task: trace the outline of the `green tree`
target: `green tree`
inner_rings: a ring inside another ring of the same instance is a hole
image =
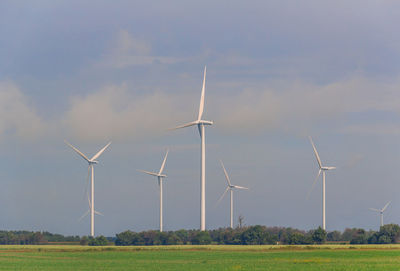
[[[354,234],[354,232],[358,229],[352,228],[354,229],[348,228],[346,228],[342,234],[342,238],[340,238],[344,241],[349,241],[353,238]]]
[[[180,240],[181,240],[182,244],[187,244],[189,240],[189,236],[187,230],[181,229],[182,230],[175,231],[175,233]]]
[[[325,243],[327,234],[325,230],[323,230],[320,226],[318,229],[314,230],[312,234],[312,238],[313,242],[317,244],[321,244]]]
[[[278,238],[277,236],[272,236],[266,231],[266,227],[258,225],[247,228],[242,234],[241,237],[242,244],[247,245],[254,245],[271,244],[275,244]]]
[[[391,240],[389,236],[385,235],[381,235],[380,237],[379,235],[378,242],[380,244],[390,244],[391,242]]]
[[[90,238],[88,244],[90,246],[104,246],[108,245],[108,241],[106,237],[103,236],[99,236],[95,238]]]
[[[133,240],[135,235],[136,234],[129,230],[118,234],[116,234],[116,238],[115,243],[117,246],[126,246],[131,245],[133,244]]]
[[[293,233],[289,234],[287,241],[287,244],[294,245],[304,244],[304,238],[305,240],[304,234],[303,234],[299,232],[291,232]]]
[[[199,231],[198,233],[193,236],[192,240],[192,244],[199,245],[205,245],[210,244],[212,240],[208,231]]]
[[[380,236],[386,236],[390,241],[390,243],[396,243],[399,241],[400,233],[400,229],[399,225],[395,224],[386,224],[388,225],[381,226],[379,232]],[[385,240],[387,240],[386,237]],[[379,239],[380,241],[380,238]]]
[[[340,232],[338,231],[333,231],[328,233],[327,234],[327,241],[340,241],[343,239],[341,239],[342,237]]]
[[[89,242],[89,240],[87,236],[83,236],[80,240],[80,245],[85,246],[87,246]]]
[[[368,238],[365,230],[363,229],[357,229],[354,233],[352,239],[350,240],[350,244],[367,244],[368,242]]]
[[[182,245],[183,243],[181,239],[179,237],[175,232],[168,232],[168,233],[165,240],[164,244],[167,245]]]

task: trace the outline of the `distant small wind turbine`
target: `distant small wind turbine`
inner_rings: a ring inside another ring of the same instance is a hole
[[[319,156],[315,146],[312,140],[311,136],[309,136],[310,141],[312,145],[316,159],[319,167],[319,171],[314,181],[311,189],[308,195],[309,196],[319,177],[322,171],[322,177],[323,175],[322,182],[322,226],[323,230],[326,230],[326,226],[325,199],[325,173],[326,171],[336,169],[336,167],[323,167]]]
[[[112,142],[110,142],[98,152],[90,159],[87,158],[83,153],[66,141],[64,142],[69,146],[76,152],[85,160],[89,163],[88,170],[88,176],[91,175],[91,193],[90,195],[91,197],[89,201],[89,205],[91,218],[90,229],[90,234],[93,238],[94,236],[94,217],[95,213],[100,215],[102,214],[96,211],[95,212],[94,203],[94,165],[98,163],[97,158],[99,158],[102,153],[108,148],[111,143]],[[89,211],[83,215],[82,218],[87,215]]]
[[[202,86],[201,97],[198,116],[197,120],[191,122],[174,128],[172,129],[178,129],[187,127],[197,125],[200,134],[201,142],[201,165],[200,186],[200,230],[205,232],[205,217],[206,219],[205,212],[205,125],[212,125],[213,123],[212,121],[202,120],[202,116],[204,111],[205,87],[206,73],[206,66],[204,72],[203,84]]]
[[[221,165],[223,169],[227,183],[227,185],[226,189],[222,195],[219,199],[218,202],[220,202],[227,192],[229,189],[230,191],[230,228],[233,228],[233,190],[234,188],[239,189],[244,189],[248,190],[249,188],[244,187],[236,185],[232,185],[229,177],[222,161],[220,160]]]
[[[158,182],[160,190],[160,215],[159,213],[160,232],[164,231],[163,230],[163,178],[165,178],[168,176],[164,174],[163,173],[163,172],[168,154],[169,150],[167,150],[163,161],[160,169],[158,173],[151,172],[143,170],[139,170],[137,171],[143,172],[150,175],[155,176],[158,178]]]
[[[380,213],[380,223],[382,227],[384,225],[383,220],[383,214],[384,212],[391,202],[390,200],[382,209],[369,208],[370,210]]]

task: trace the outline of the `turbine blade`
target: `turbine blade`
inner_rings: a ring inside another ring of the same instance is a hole
[[[203,83],[202,87],[200,103],[199,109],[198,120],[201,120],[204,110],[204,104],[205,88],[206,72],[206,67],[205,65],[204,74]]]
[[[104,147],[96,154],[91,158],[91,161],[95,160],[108,148],[111,143],[110,141],[105,147]]]
[[[229,185],[224,192],[218,200],[217,203],[218,205],[219,203],[225,195],[229,189]]]
[[[221,165],[223,169],[227,182],[228,186],[231,186],[231,183],[229,177],[222,161],[221,159],[220,161]]]
[[[88,215],[90,210],[87,211],[77,220],[80,221],[85,217]]]
[[[103,214],[97,211],[94,211],[95,214],[99,215],[104,216]]]
[[[192,121],[194,122],[191,122],[184,124],[180,126],[174,127],[176,128],[168,129],[171,130],[175,130],[179,129],[184,128],[195,125],[199,122],[196,121]]]
[[[380,212],[382,211],[374,208],[368,208],[372,211],[379,212]]]
[[[166,161],[169,151],[169,150],[168,148],[166,153],[160,169],[159,174],[159,176],[162,172],[165,166]]]
[[[158,178],[158,174],[156,173],[143,170],[139,170],[139,168],[137,171],[145,173],[153,176],[157,176]]]
[[[90,161],[83,153],[73,146],[68,142],[65,140],[63,141],[69,146],[83,158],[88,162],[90,162]]]
[[[384,207],[383,206],[382,212],[384,212],[391,202],[390,200]]]
[[[307,195],[307,199],[309,198],[312,191],[321,173],[321,169],[319,169],[319,171],[314,181],[310,190]]]
[[[312,140],[311,136],[309,136],[310,141],[312,145],[314,152],[316,158],[319,166],[321,169],[322,165],[322,164],[316,148]]]
[[[240,189],[244,189],[249,190],[249,188],[235,185],[232,186],[235,188]]]

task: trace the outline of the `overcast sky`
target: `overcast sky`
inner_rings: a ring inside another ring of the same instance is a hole
[[[170,151],[165,170],[164,230],[199,228],[200,140],[196,127],[168,132],[173,127],[193,120],[197,117],[204,65],[207,65],[205,119],[214,120],[214,125],[206,128],[206,224],[209,229],[229,226],[229,198],[215,205],[225,188],[225,179],[218,160],[222,159],[234,184],[246,186],[251,190],[235,192],[235,224],[240,213],[246,225],[288,226],[308,230],[321,225],[321,179],[306,200],[318,168],[308,136],[312,135],[324,165],[338,167],[327,175],[327,230],[342,230],[347,227],[379,228],[379,216],[367,208],[381,208],[392,199],[384,217],[385,222],[400,223],[400,201],[397,196],[400,186],[397,169],[400,163],[400,36],[397,31],[400,21],[400,2],[391,0],[317,1],[184,1],[0,1],[0,184],[0,229],[46,230],[64,234],[85,235],[89,234],[89,218],[78,219],[88,208],[85,190],[87,163],[62,142],[66,139],[90,157],[111,140],[111,146],[100,158],[95,168],[95,206],[104,216],[96,216],[96,234],[111,236],[128,229],[136,231],[158,228],[158,185],[155,179],[135,169],[158,170],[167,147]]]

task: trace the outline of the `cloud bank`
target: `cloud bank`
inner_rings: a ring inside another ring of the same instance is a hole
[[[322,85],[317,85],[299,81],[282,84],[276,87],[268,87],[268,82],[255,86],[247,87],[240,85],[230,94],[231,84],[223,89],[224,82],[207,86],[205,116],[215,121],[215,129],[221,133],[233,133],[258,134],[268,132],[282,132],[306,135],[315,124],[340,120],[340,126],[331,128],[342,133],[366,133],[381,134],[400,133],[393,122],[379,123],[380,119],[367,120],[361,123],[353,123],[346,120],[347,115],[354,113],[367,114],[371,111],[391,112],[399,117],[399,108],[400,98],[397,92],[399,80],[378,82],[361,76],[357,76],[343,81]],[[0,136],[14,135],[22,139],[45,137],[47,133],[59,137],[61,133],[83,141],[106,139],[129,141],[164,135],[167,129],[194,118],[197,112],[199,91],[184,95],[165,92],[160,90],[148,93],[140,94],[132,87],[126,84],[105,86],[86,95],[76,95],[71,97],[67,110],[54,120],[37,116],[35,108],[15,84],[3,81],[0,85],[0,95],[1,109]],[[186,86],[181,88],[193,89],[193,87]]]

